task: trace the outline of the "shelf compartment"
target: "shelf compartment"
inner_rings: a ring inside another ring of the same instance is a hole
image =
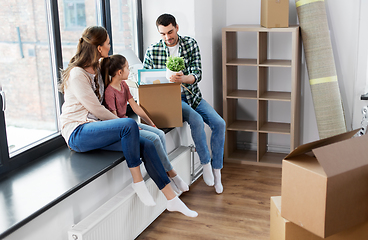
[[[292,65],[292,64],[291,60],[285,60],[271,59],[267,59],[262,61],[259,63],[259,66],[264,67],[291,67]]]
[[[291,101],[291,81],[284,80],[291,78],[291,69],[280,68],[274,67],[258,67],[258,75],[259,79],[258,86],[259,98],[262,100],[272,100],[287,101]]]
[[[260,93],[259,100],[267,100],[282,101],[286,101],[290,102],[291,100],[291,93],[289,92],[271,91],[267,91],[263,93]]]
[[[257,121],[257,100],[251,99],[244,99],[238,98],[240,99],[228,99],[228,106],[232,106],[233,113],[235,117],[234,117],[233,121],[230,121],[230,123],[233,122],[240,120],[253,121]]]
[[[236,90],[234,91],[229,93],[226,97],[228,98],[232,98],[236,99],[240,98],[249,99],[257,99],[257,91],[255,90]]]
[[[229,59],[226,64],[226,65],[231,66],[257,66],[257,59],[250,59],[242,58],[238,58],[236,59]]]
[[[271,165],[276,165],[281,167],[282,161],[287,155],[288,154],[280,153],[267,152],[260,158],[259,162],[264,164]]]
[[[291,46],[292,46],[292,36],[293,36],[291,32],[287,33],[273,32],[259,32],[258,37],[259,42],[258,43],[258,64],[261,66],[289,67],[292,67],[292,54],[293,50]],[[281,47],[280,44],[274,45],[277,43],[283,43]]]
[[[257,122],[255,121],[238,120],[233,122],[227,127],[227,130],[238,131],[245,131],[256,132],[257,130]]]
[[[291,117],[290,112],[291,106],[290,102],[284,101],[279,101],[259,100],[258,103],[258,128],[257,128],[259,132],[270,133],[291,134],[291,129],[290,119]],[[280,114],[280,112],[284,113],[286,114]]]
[[[257,147],[258,153],[257,158],[259,162],[271,164],[281,164],[286,155],[290,152],[290,147],[288,146],[282,146],[278,145],[280,141],[279,141],[281,136],[278,136],[278,134],[260,133],[259,132],[258,137]],[[289,138],[291,137],[286,137]]]
[[[245,64],[249,64],[247,59],[250,59],[251,64],[257,64],[257,50],[253,47],[257,42],[257,32],[243,32],[223,31],[223,42],[226,47],[223,50],[225,62],[227,63],[233,60],[240,60],[241,64],[244,64],[245,59]]]
[[[229,153],[229,155],[227,159],[229,161],[237,161],[235,162],[247,161],[247,164],[252,164],[250,163],[257,164],[257,151],[247,150],[237,149]]]
[[[257,98],[257,90],[258,86],[257,79],[257,67],[251,66],[233,66],[226,66],[224,70],[224,74],[228,80],[223,86],[224,96],[225,97],[237,98],[238,95],[240,99],[241,98]],[[241,78],[237,77],[239,76],[244,76]],[[243,73],[247,73],[246,75]]]
[[[257,150],[255,146],[257,141],[257,133],[251,132],[244,132],[227,130],[226,132],[225,147],[226,145],[224,157],[228,160],[232,160],[234,161],[246,159],[248,161],[257,162]]]
[[[266,133],[273,133],[286,134],[290,134],[290,123],[269,122],[266,122],[261,126],[259,128],[259,132]]]

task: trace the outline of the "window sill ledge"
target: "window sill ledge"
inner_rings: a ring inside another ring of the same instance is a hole
[[[64,145],[45,156],[35,160],[30,165],[23,167],[9,175],[0,181],[0,239],[4,238],[74,193],[122,162],[124,158],[121,152],[97,150],[84,153],[78,153],[71,151]],[[162,129],[166,133],[172,129]]]
[[[98,150],[85,153],[78,153],[71,151],[65,146],[54,151],[46,156],[34,161],[32,164],[17,171],[7,177],[0,182],[0,239],[1,239],[13,232],[60,202],[100,176],[116,166],[124,160],[122,156],[121,152],[114,152]]]

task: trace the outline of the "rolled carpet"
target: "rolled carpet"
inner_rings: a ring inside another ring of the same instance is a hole
[[[346,126],[345,119],[337,77],[335,64],[331,42],[324,0],[296,0],[296,5],[302,37],[306,59],[307,67],[314,106],[319,134],[320,139],[326,138],[341,133],[346,132]]]

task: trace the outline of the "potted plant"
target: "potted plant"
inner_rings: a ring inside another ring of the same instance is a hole
[[[182,70],[186,69],[185,68],[184,59],[181,57],[176,57],[170,56],[167,61],[166,64],[166,78],[169,80],[172,75],[174,75]]]

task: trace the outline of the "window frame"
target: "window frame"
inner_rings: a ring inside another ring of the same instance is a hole
[[[65,147],[66,144],[60,132],[60,125],[58,133],[38,144],[37,143],[32,147],[14,156],[10,156],[8,146],[7,140],[5,118],[4,111],[0,111],[0,179],[4,178],[10,173],[28,164],[30,164],[35,160],[61,147]],[[56,103],[56,111],[59,118],[61,111],[61,107],[64,101],[63,96],[58,90],[57,87],[58,79],[60,79],[60,73],[59,69],[63,68],[62,53],[61,36],[58,5],[58,0],[46,0],[47,15],[48,21],[48,29],[50,44],[50,51],[52,72],[52,76],[54,84],[54,92]],[[111,39],[113,39],[111,25],[110,0],[96,0],[97,4],[99,5],[97,9],[99,24],[106,28]],[[137,15],[136,17],[138,26],[142,23],[142,5],[141,0],[133,0],[137,6]],[[136,34],[138,43],[143,43],[143,32],[141,27],[138,27]],[[143,44],[138,44],[138,51],[139,57],[143,52]],[[2,109],[3,103],[2,98],[0,98],[0,106]],[[113,54],[112,46],[109,54]]]

